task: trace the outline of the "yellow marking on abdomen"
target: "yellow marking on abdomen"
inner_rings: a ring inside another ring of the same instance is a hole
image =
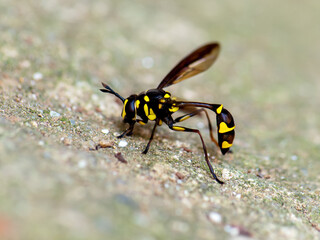
[[[230,128],[227,126],[225,122],[221,122],[220,125],[219,129],[219,133],[224,133],[232,131],[235,127],[236,126],[234,126]]]
[[[146,104],[144,104],[144,111],[146,116],[150,115],[149,114],[149,112],[148,105]]]
[[[158,107],[160,109],[162,109],[163,104],[159,104]]]
[[[149,110],[150,112],[148,116],[148,119],[151,120],[155,120],[156,118],[156,116],[153,111],[151,107]]]
[[[221,105],[219,108],[218,107],[216,111],[218,115],[219,114],[220,114],[222,110],[223,106],[221,103]]]
[[[146,95],[145,94],[144,99],[147,103],[148,102],[150,101],[149,97]]]
[[[158,125],[161,126],[163,122],[161,121],[163,120],[159,120]]]
[[[222,148],[230,148],[232,146],[232,142],[231,144],[226,141],[225,140],[222,144]]]
[[[179,131],[183,131],[186,129],[183,127],[175,126],[171,127],[173,128],[173,130]]]
[[[128,101],[128,100],[127,98],[124,102],[124,103],[121,116],[122,116],[123,120],[124,119],[126,115],[125,108]]]

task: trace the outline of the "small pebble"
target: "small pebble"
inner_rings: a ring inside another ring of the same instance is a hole
[[[239,229],[230,225],[227,225],[224,227],[224,231],[230,234],[231,236],[235,236],[239,235]]]
[[[20,62],[19,65],[21,68],[29,68],[31,65],[30,61],[26,60],[24,60]]]
[[[108,134],[109,132],[109,130],[107,129],[102,129],[101,132],[105,134]]]
[[[172,157],[172,158],[176,160],[179,160],[179,156],[175,155]]]
[[[37,72],[33,74],[33,79],[36,80],[41,80],[43,78],[43,74],[39,72]]]
[[[60,114],[54,111],[50,111],[50,116],[53,117],[59,117],[60,115]]]
[[[78,163],[78,167],[81,168],[85,168],[87,166],[87,162],[84,160],[80,160]]]
[[[118,145],[120,147],[126,147],[128,145],[127,141],[123,140],[121,140]]]
[[[222,176],[225,180],[229,180],[232,179],[233,175],[232,172],[227,169],[223,169],[222,172]]]
[[[185,177],[182,173],[178,172],[175,173],[177,174],[175,174],[178,179],[180,180],[185,178]]]
[[[127,164],[128,163],[127,160],[124,159],[123,155],[119,152],[114,155],[120,162]]]
[[[68,138],[64,138],[63,140],[63,144],[67,146],[71,145],[72,143],[72,139]]]
[[[104,140],[100,140],[98,145],[100,148],[104,148],[113,147],[114,143],[112,142],[111,142]]]
[[[210,212],[208,215],[209,220],[213,223],[220,224],[222,221],[222,217],[219,213],[215,212]]]
[[[31,121],[31,125],[36,128],[38,127],[38,125],[36,121]]]

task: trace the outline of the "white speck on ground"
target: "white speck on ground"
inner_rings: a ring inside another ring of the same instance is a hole
[[[123,140],[121,140],[118,145],[120,147],[126,147],[128,145],[127,141]]]
[[[222,217],[219,213],[215,212],[210,212],[208,215],[209,220],[213,223],[220,224],[222,221]]]
[[[105,134],[108,134],[109,132],[109,130],[107,129],[102,129],[101,132]]]
[[[50,116],[53,117],[60,117],[60,113],[54,111],[50,111]]]
[[[43,78],[43,74],[39,72],[37,72],[33,74],[33,79],[37,81],[40,80],[44,79]]]
[[[86,160],[80,160],[78,163],[78,167],[80,168],[84,168],[88,165],[87,164]]]
[[[239,235],[239,229],[235,227],[228,225],[227,224],[224,228],[225,232],[229,233],[231,236],[235,236]]]
[[[298,156],[296,155],[292,155],[291,158],[292,161],[294,161],[298,160]]]
[[[233,175],[232,172],[225,168],[225,169],[222,170],[222,176],[225,180],[229,180],[232,179]]]

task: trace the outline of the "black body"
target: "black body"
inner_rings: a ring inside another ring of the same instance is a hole
[[[125,99],[115,92],[107,85],[103,83],[104,89],[100,89],[101,91],[113,94],[122,100],[124,104],[121,116],[125,123],[129,124],[128,129],[123,132],[119,137],[120,138],[127,135],[131,135],[136,122],[143,125],[150,120],[155,122],[150,139],[143,153],[147,153],[154,135],[156,127],[164,122],[172,130],[176,131],[193,132],[198,134],[202,143],[206,162],[213,177],[218,183],[223,184],[216,176],[209,160],[206,147],[199,129],[193,129],[175,125],[176,123],[184,121],[189,118],[204,112],[207,117],[211,140],[221,149],[222,154],[226,153],[232,145],[235,134],[235,127],[233,118],[229,111],[224,108],[222,104],[214,104],[198,102],[177,101],[170,93],[163,90],[164,88],[177,83],[206,70],[211,66],[216,59],[218,55],[220,47],[218,43],[211,43],[199,48],[180,61],[167,75],[160,83],[156,89],[151,89],[138,95],[132,95]],[[216,113],[218,141],[216,141],[213,135],[213,129],[206,108]],[[179,110],[183,110],[189,112],[177,118],[172,118],[172,114]]]

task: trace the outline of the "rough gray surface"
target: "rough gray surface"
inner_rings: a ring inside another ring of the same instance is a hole
[[[320,19],[318,1],[303,3],[288,1],[270,1],[257,3],[251,0],[214,2],[210,0],[190,1],[84,1],[65,0],[35,1],[1,0],[0,5],[0,189],[0,239],[143,239],[319,239],[320,223],[319,199],[320,195],[319,173],[320,137],[319,97],[320,87],[318,76],[320,30],[317,25]],[[172,133],[164,126],[160,128],[147,156],[140,154],[148,140],[151,125],[137,127],[133,136],[124,139],[128,144],[121,148],[116,137],[125,127],[120,120],[121,106],[113,97],[98,92],[100,81],[106,81],[124,96],[157,86],[162,77],[187,53],[204,43],[214,39],[222,44],[222,52],[215,66],[204,74],[167,89],[175,95],[189,99],[223,104],[234,115],[237,127],[236,138],[232,154],[222,156],[208,139],[204,118],[190,119],[189,125],[198,127],[204,133],[213,165],[226,184],[222,186],[213,181],[205,163],[199,139],[191,134]],[[118,161],[114,155],[120,151],[127,163]],[[95,150],[98,144],[105,147]]]

